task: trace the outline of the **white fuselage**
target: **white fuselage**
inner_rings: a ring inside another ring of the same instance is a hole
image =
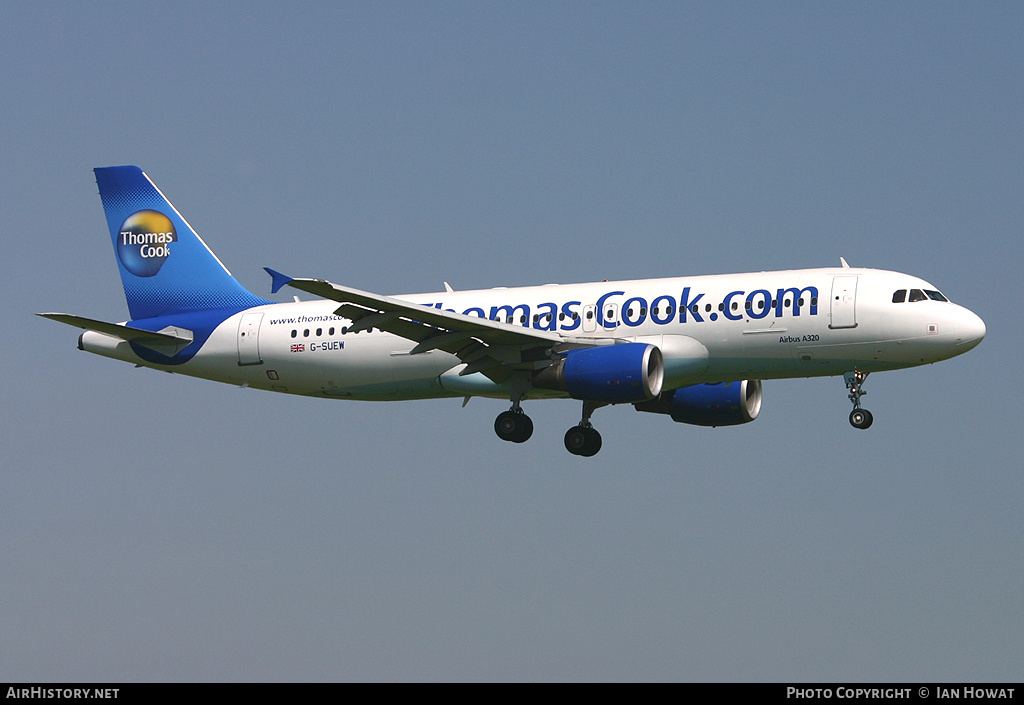
[[[895,272],[846,267],[768,272],[419,294],[395,297],[417,304],[583,339],[647,342],[659,346],[665,358],[665,390],[702,382],[839,375],[849,371],[872,372],[932,363],[966,352],[984,337],[985,326],[973,312],[945,300],[892,301],[896,290],[931,290],[935,287],[915,277]],[[348,331],[349,320],[333,315],[338,303],[326,300],[261,305],[228,316],[189,361],[178,365],[155,364],[140,358],[128,343],[91,330],[81,336],[81,349],[138,364],[222,382],[287,393],[334,398],[388,400],[464,396],[510,397],[508,388],[477,373],[459,376],[463,365],[456,356],[437,349],[410,355],[415,342],[375,329],[354,333]],[[524,398],[566,396],[556,391],[533,389]]]

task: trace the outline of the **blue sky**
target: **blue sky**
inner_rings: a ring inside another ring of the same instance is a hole
[[[1018,3],[311,3],[39,4],[11,5],[1,26],[3,275],[4,457],[0,481],[0,680],[1018,680],[1024,643],[1021,505],[1020,329],[1014,294],[1024,249],[1024,8]],[[133,368],[76,351],[74,331],[30,315],[53,310],[118,321],[127,315],[91,168],[119,164],[141,165],[247,288],[269,297],[264,266],[386,293],[633,278],[851,264],[915,273],[985,318],[989,337],[969,355],[926,368],[873,375],[866,386],[876,424],[864,434],[851,428],[841,379],[771,381],[755,424],[705,430],[617,407],[596,413],[605,448],[590,461],[567,455],[560,437],[580,416],[576,402],[532,403],[535,437],[515,448],[495,438],[491,423],[503,404],[482,399],[376,404],[290,398]]]

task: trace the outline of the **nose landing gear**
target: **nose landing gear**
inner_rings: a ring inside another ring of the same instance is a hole
[[[854,371],[844,373],[844,380],[849,393],[848,397],[853,404],[854,408],[849,417],[851,425],[859,429],[866,429],[871,426],[873,420],[873,416],[870,411],[861,408],[860,398],[868,393],[863,390],[863,385],[869,373]]]

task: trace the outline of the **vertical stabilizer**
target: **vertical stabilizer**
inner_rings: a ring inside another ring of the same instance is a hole
[[[242,309],[271,302],[254,295],[242,287],[143,171],[134,165],[94,169],[113,244],[131,317],[135,320],[179,313],[216,309]]]

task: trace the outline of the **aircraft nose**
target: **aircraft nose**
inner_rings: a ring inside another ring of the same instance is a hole
[[[985,324],[979,316],[967,309],[962,309],[958,318],[956,326],[957,340],[956,345],[964,351],[972,348],[978,345],[984,338],[987,332]]]

